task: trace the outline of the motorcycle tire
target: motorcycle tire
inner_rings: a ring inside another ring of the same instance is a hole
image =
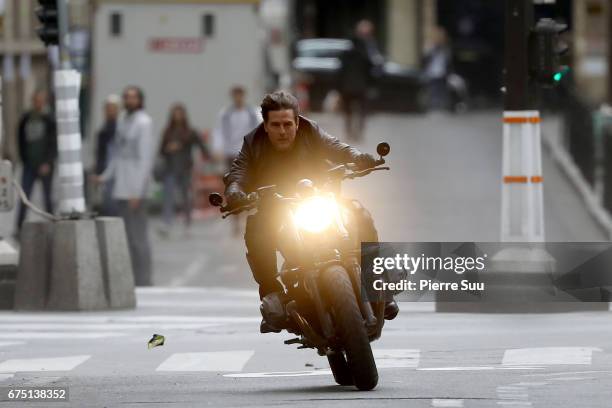
[[[321,281],[326,298],[331,306],[337,331],[346,355],[347,363],[353,379],[354,385],[360,390],[372,390],[378,383],[378,374],[364,321],[360,311],[351,281],[345,268],[335,264],[324,271]]]
[[[338,385],[347,386],[354,384],[352,376],[344,354],[340,351],[335,351],[327,355],[328,360],[334,379]]]

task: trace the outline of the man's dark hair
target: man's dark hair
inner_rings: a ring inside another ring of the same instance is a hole
[[[145,106],[145,98],[144,91],[140,87],[133,85],[129,85],[124,89],[123,96],[125,96],[127,92],[131,91],[135,91],[138,95],[140,101],[140,105],[139,108],[144,110]]]
[[[287,92],[283,91],[276,91],[265,96],[261,104],[261,113],[264,121],[267,121],[268,117],[268,112],[281,110],[292,109],[296,118],[299,113],[298,100],[294,96]]]

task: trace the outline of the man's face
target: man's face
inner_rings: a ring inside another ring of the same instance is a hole
[[[46,94],[43,92],[38,92],[33,96],[32,103],[33,109],[38,112],[42,112],[46,105]]]
[[[119,107],[116,103],[112,103],[110,102],[105,105],[105,116],[107,120],[116,120],[116,119],[118,115]]]
[[[126,109],[130,112],[131,112],[135,111],[139,109],[141,103],[140,98],[138,92],[134,89],[128,89],[124,94],[124,105]]]
[[[231,95],[234,106],[239,107],[239,108],[243,106],[244,102],[244,91],[234,90]]]
[[[286,151],[291,149],[294,143],[298,127],[298,119],[295,115],[293,109],[286,109],[284,110],[272,111],[268,112],[268,118],[264,123],[264,127],[273,146],[278,151]]]

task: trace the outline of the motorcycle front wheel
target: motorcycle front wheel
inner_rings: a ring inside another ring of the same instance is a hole
[[[321,281],[326,298],[332,309],[333,313],[335,326],[345,352],[348,367],[352,376],[354,385],[360,390],[372,390],[378,383],[378,374],[365,325],[348,273],[342,266],[335,265],[328,268],[322,275]]]

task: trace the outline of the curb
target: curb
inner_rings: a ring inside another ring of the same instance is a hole
[[[580,194],[586,206],[589,213],[605,232],[608,240],[612,240],[612,218],[609,213],[600,203],[595,193],[592,188],[585,179],[579,169],[574,162],[568,151],[564,148],[560,142],[558,134],[554,136],[554,132],[547,132],[542,128],[542,140],[543,144],[551,154],[553,159]]]

